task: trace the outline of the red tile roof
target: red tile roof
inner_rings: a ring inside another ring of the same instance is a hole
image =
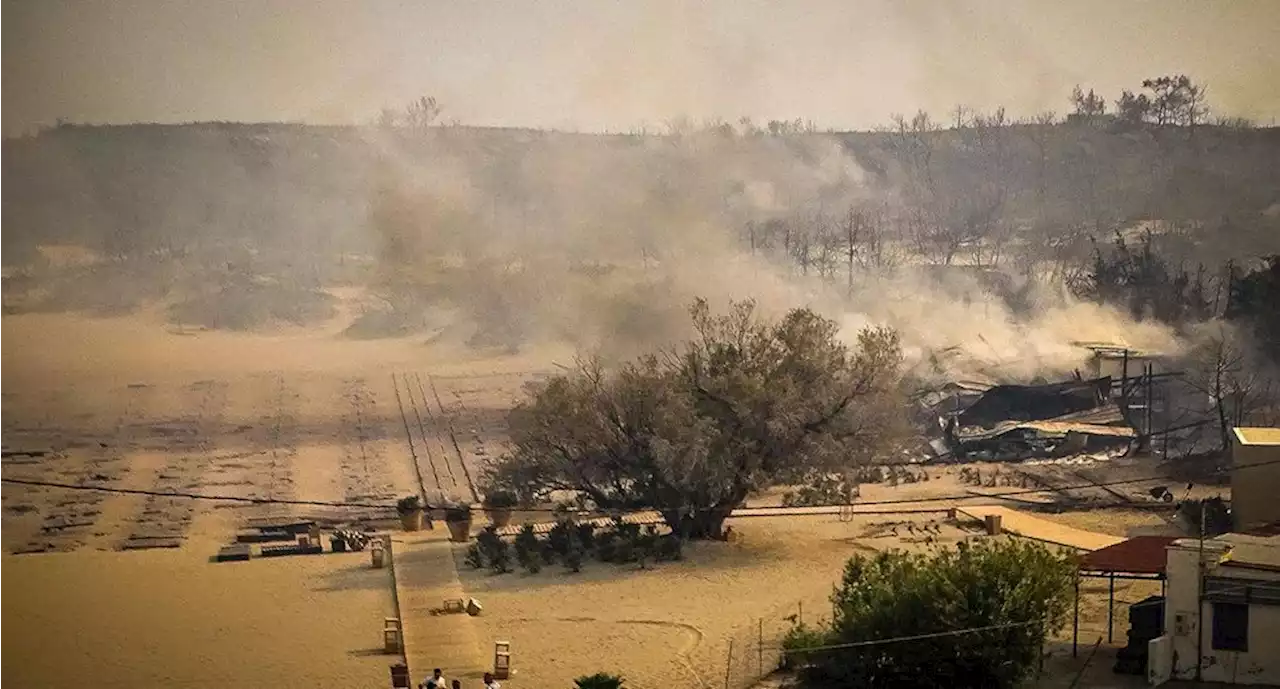
[[[1086,554],[1080,559],[1079,570],[1084,571],[1115,573],[1154,574],[1164,574],[1166,565],[1166,547],[1178,537],[1160,536],[1138,536]]]

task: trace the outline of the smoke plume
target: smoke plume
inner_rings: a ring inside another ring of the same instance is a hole
[[[885,237],[885,245],[905,258],[892,270],[846,269],[840,247],[828,247],[837,257],[826,279],[797,267],[777,246],[755,247],[745,228],[796,218],[838,216],[851,207],[898,204],[892,179],[868,173],[834,138],[816,135],[792,137],[739,137],[722,130],[639,137],[587,137],[528,132],[519,155],[501,149],[513,140],[455,136],[448,127],[413,135],[377,133],[383,164],[371,191],[369,224],[380,245],[379,288],[393,321],[480,346],[514,348],[542,342],[565,343],[612,358],[631,356],[675,340],[687,332],[687,306],[698,295],[720,304],[732,299],[755,299],[768,314],[807,305],[838,321],[851,339],[862,325],[883,324],[898,328],[913,362],[936,375],[1012,380],[1069,374],[1087,353],[1072,341],[1108,341],[1145,349],[1172,350],[1179,346],[1172,333],[1156,325],[1135,323],[1113,309],[1075,300],[1063,290],[1037,285],[1025,290],[1030,306],[1017,313],[1005,299],[959,270],[929,274],[919,268],[905,237]]]

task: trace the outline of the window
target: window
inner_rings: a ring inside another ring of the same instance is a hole
[[[1235,651],[1248,652],[1248,621],[1249,605],[1238,603],[1214,602],[1212,606],[1212,646],[1214,650]]]

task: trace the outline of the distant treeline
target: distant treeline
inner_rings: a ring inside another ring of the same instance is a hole
[[[469,181],[477,190],[508,202],[521,196],[520,179],[503,173],[531,154],[589,149],[599,156],[671,139],[713,141],[714,150],[749,149],[765,138],[834,137],[864,172],[865,203],[846,205],[849,189],[831,191],[831,203],[819,196],[743,224],[743,241],[757,248],[777,245],[806,269],[823,270],[853,234],[873,248],[877,239],[905,243],[931,263],[1025,261],[1088,257],[1090,237],[1106,241],[1117,231],[1148,221],[1182,245],[1176,254],[1221,260],[1274,251],[1280,218],[1280,129],[1219,126],[1177,127],[1015,123],[988,119],[945,130],[923,114],[887,131],[865,133],[746,135],[704,131],[673,135],[593,135],[463,127],[436,128],[428,137],[398,130],[389,135],[361,128],[219,124],[62,127],[3,143],[3,255],[9,266],[29,260],[36,244],[77,243],[114,257],[245,243],[264,251],[276,250],[327,257],[377,251],[366,225],[374,178],[392,144],[397,158],[428,167],[438,150],[463,151],[479,174]]]

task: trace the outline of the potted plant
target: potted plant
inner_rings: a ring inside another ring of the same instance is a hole
[[[485,511],[492,525],[499,528],[507,526],[510,522],[513,508],[517,505],[517,497],[512,491],[498,490],[486,494],[482,503]]]
[[[446,523],[450,532],[451,541],[459,542],[465,542],[469,540],[472,519],[471,506],[464,504],[446,505],[444,510]]]
[[[423,509],[419,495],[413,495],[404,497],[397,501],[396,509],[405,531],[415,531],[420,530],[422,521]]]

